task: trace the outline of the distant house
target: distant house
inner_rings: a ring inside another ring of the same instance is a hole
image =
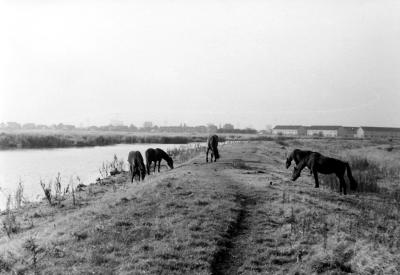
[[[368,127],[362,126],[358,128],[356,135],[356,137],[361,138],[400,138],[400,128],[386,127]]]
[[[277,125],[272,129],[272,133],[275,135],[305,135],[306,133],[306,129],[304,126],[296,125]]]
[[[312,136],[331,137],[337,137],[339,134],[339,129],[343,127],[339,126],[329,126],[319,125],[315,125],[313,126],[307,127],[306,134],[307,132],[307,136]]]
[[[341,137],[348,138],[352,138],[356,137],[357,133],[357,131],[359,127],[340,127],[338,132],[338,136]]]

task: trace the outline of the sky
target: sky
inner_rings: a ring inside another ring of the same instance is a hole
[[[86,126],[107,124],[112,120],[120,120],[127,124],[142,125],[144,121],[152,121],[158,125],[176,125],[182,123],[190,125],[231,123],[240,128],[249,127],[263,129],[268,125],[280,124],[370,126],[387,126],[400,127],[400,6],[399,0],[272,0],[254,1],[217,0],[209,1],[128,0],[66,1],[57,0],[21,1],[0,0],[0,122],[15,121],[22,123],[30,122],[47,124],[64,123]]]

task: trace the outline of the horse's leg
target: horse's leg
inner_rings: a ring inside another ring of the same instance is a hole
[[[344,175],[340,175],[340,177],[338,174],[338,176],[340,183],[340,192],[341,192],[343,188],[343,194],[346,195],[346,184],[344,179]]]
[[[155,160],[154,163],[154,174],[156,172],[157,160]]]
[[[208,162],[208,161],[209,147],[208,149],[207,147],[206,156],[206,162]]]
[[[314,170],[313,172],[315,181],[315,188],[319,188],[319,182],[318,175],[317,171]]]
[[[161,159],[158,163],[158,172],[160,172],[160,169]]]
[[[131,164],[130,166],[131,178],[131,182],[133,182],[134,174],[133,168]]]
[[[339,193],[342,193],[343,185],[341,177],[337,175],[337,176],[339,180]]]
[[[150,164],[148,160],[146,162],[146,166],[147,174],[150,175]]]

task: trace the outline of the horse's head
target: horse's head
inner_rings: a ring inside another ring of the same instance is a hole
[[[168,166],[172,169],[174,168],[173,164],[173,160],[170,156],[167,161]]]
[[[140,175],[143,181],[144,179],[146,174],[146,170],[144,165],[143,164],[140,168],[140,174],[139,177]]]
[[[298,178],[299,178],[301,173],[301,169],[300,169],[296,166],[295,165],[292,175],[292,181],[294,181]]]
[[[287,158],[286,161],[286,168],[288,169],[290,167],[292,160],[289,158]]]

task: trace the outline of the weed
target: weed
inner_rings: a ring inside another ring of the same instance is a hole
[[[30,237],[24,242],[23,247],[28,254],[28,257],[30,257],[30,262],[31,260],[30,266],[33,270],[35,274],[39,274],[38,266],[39,254],[43,253],[43,249],[39,247],[39,246],[36,241],[33,237]]]
[[[18,184],[17,191],[16,189],[15,198],[16,208],[21,208],[25,200],[24,197],[23,192],[24,194],[24,189],[21,179]]]
[[[167,150],[167,154],[171,156],[173,159],[179,163],[183,163],[193,158],[201,153],[205,151],[206,147],[199,144],[195,144],[191,147],[187,146],[178,148],[170,149]]]
[[[17,234],[20,229],[20,225],[17,221],[16,219],[16,215],[12,212],[11,207],[11,200],[12,198],[10,194],[7,198],[6,209],[5,213],[5,217],[2,222],[3,229],[9,238],[11,237],[11,234]]]
[[[52,205],[52,201],[51,186],[51,181],[47,187],[46,186],[44,182],[45,181],[40,180],[40,184],[42,188],[45,195],[45,197],[49,203],[51,205]]]

